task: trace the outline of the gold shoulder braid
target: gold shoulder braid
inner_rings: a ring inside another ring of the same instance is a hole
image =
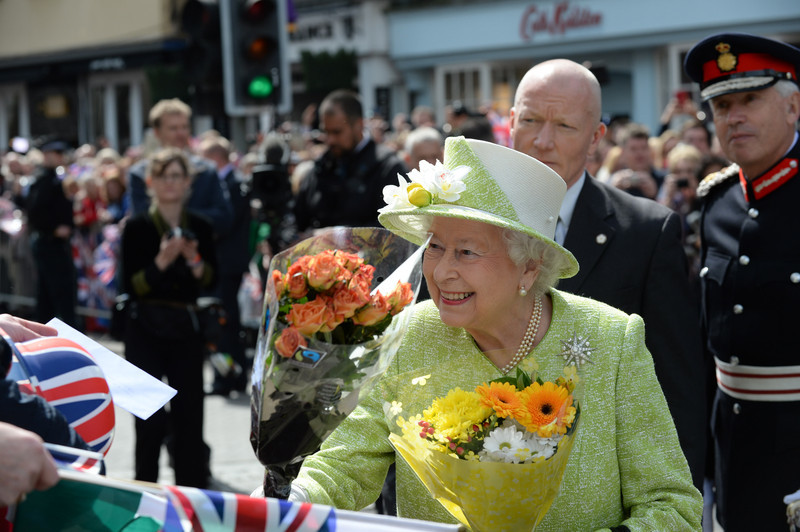
[[[696,193],[698,198],[702,198],[706,196],[713,187],[724,182],[730,178],[739,174],[739,166],[734,163],[726,168],[710,174],[703,179],[698,186]]]

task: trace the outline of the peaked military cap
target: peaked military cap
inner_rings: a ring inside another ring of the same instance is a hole
[[[798,73],[800,73],[800,49],[785,43],[764,37],[742,33],[723,33],[708,37],[695,45],[688,53],[684,62],[684,68],[688,76],[701,86],[701,97],[705,101],[718,96],[731,93],[765,89],[784,79],[798,83]]]

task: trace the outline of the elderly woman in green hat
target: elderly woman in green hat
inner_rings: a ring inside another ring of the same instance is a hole
[[[645,343],[645,326],[639,315],[629,315],[599,302],[555,290],[557,279],[573,276],[579,268],[573,255],[553,240],[558,213],[567,187],[561,178],[542,163],[526,155],[498,145],[459,137],[447,140],[444,164],[428,165],[383,192],[388,205],[381,210],[380,223],[397,234],[421,245],[431,235],[422,266],[432,300],[418,305],[401,346],[381,383],[305,463],[292,487],[292,498],[358,511],[377,499],[388,467],[397,459],[397,504],[399,516],[439,522],[456,522],[432,496],[389,443],[390,418],[383,406],[388,399],[401,404],[427,404],[456,387],[467,389],[514,372],[517,366],[535,364],[542,380],[556,380],[567,366],[574,366],[584,387],[580,425],[557,498],[537,530],[699,530],[703,500],[694,486]],[[392,377],[415,373],[426,377],[426,386],[386,397]]]

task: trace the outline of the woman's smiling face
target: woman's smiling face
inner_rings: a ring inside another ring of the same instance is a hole
[[[464,328],[468,331],[491,331],[507,320],[510,312],[516,307],[519,287],[525,268],[514,263],[508,256],[507,245],[501,228],[480,222],[441,217],[435,217],[429,231],[434,235],[424,255],[423,270],[431,297],[440,311],[441,320],[448,326]]]

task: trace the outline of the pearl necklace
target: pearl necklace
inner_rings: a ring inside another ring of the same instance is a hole
[[[516,353],[508,363],[504,367],[500,369],[501,373],[505,375],[519,364],[524,357],[528,354],[534,345],[535,339],[538,333],[542,311],[542,306],[541,296],[535,299],[532,315],[520,345]]]

